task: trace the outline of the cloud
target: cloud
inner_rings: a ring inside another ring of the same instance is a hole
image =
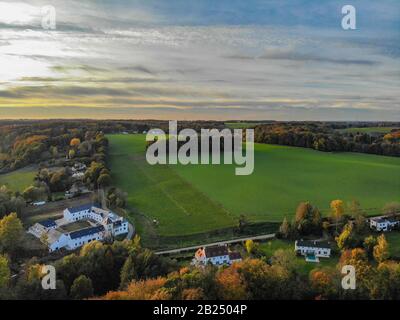
[[[94,116],[127,114],[139,117],[151,115],[165,118],[183,112],[185,117],[251,118],[270,117],[283,118],[332,117],[336,114],[381,119],[389,117],[400,106],[400,99],[397,92],[400,85],[400,73],[398,32],[394,25],[399,24],[400,19],[396,11],[400,6],[397,2],[385,1],[382,5],[354,2],[361,10],[359,17],[360,28],[353,32],[345,32],[340,27],[339,1],[328,1],[323,5],[314,1],[228,1],[155,1],[70,1],[54,0],[59,19],[57,31],[40,30],[38,20],[25,22],[19,25],[12,21],[0,22],[0,118],[10,116],[5,111],[11,106],[26,116],[25,109],[39,114],[58,115],[63,111],[68,115],[67,106]],[[39,1],[27,1],[28,5],[38,6],[49,3]],[[378,7],[373,21],[366,15]]]

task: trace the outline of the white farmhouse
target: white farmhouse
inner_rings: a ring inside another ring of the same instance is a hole
[[[389,231],[396,227],[400,225],[400,220],[398,216],[389,216],[391,217],[385,216],[381,216],[379,217],[370,218],[369,220],[370,224],[370,228],[375,230],[379,232],[383,231],[384,232]]]
[[[295,245],[295,252],[298,254],[305,256],[307,261],[319,262],[319,257],[329,258],[331,254],[331,248],[330,243],[326,241],[304,240],[296,240]]]
[[[63,213],[63,218],[56,221],[50,219],[37,223],[29,228],[28,232],[38,238],[45,238],[50,252],[64,248],[67,250],[74,250],[92,241],[103,241],[104,239],[123,234],[128,233],[128,222],[127,220],[108,210],[105,210],[91,204],[87,204],[78,207],[66,208]],[[89,226],[83,228],[68,232],[63,227],[73,224],[81,220],[86,220]]]
[[[195,256],[194,263],[197,264],[205,265],[210,263],[214,265],[229,265],[234,262],[238,262],[242,260],[240,253],[236,252],[230,252],[225,244],[220,246],[213,246],[202,248],[200,248],[196,251]]]
[[[91,204],[87,204],[78,207],[74,207],[65,209],[63,213],[65,221],[72,223],[81,220],[92,220],[101,225],[104,226],[106,232],[114,236],[120,235],[128,232],[128,222],[127,220],[108,210],[105,210]]]
[[[56,221],[49,219],[37,223],[32,226],[29,230],[30,231],[27,231],[36,237],[40,238],[43,233],[46,233],[53,229],[56,229],[57,227]]]

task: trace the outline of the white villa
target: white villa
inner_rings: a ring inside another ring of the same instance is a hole
[[[330,243],[326,241],[304,240],[296,240],[295,245],[295,252],[306,257],[306,261],[314,262],[318,262],[320,257],[329,258],[331,254],[331,248]]]
[[[196,251],[195,256],[193,263],[199,265],[205,265],[209,263],[216,265],[230,265],[235,262],[238,262],[242,260],[240,253],[236,252],[229,251],[227,245],[222,245],[220,246],[213,246],[202,248],[200,248]]]
[[[45,234],[49,250],[51,252],[64,248],[68,250],[73,250],[95,240],[101,241],[107,238],[123,234],[128,233],[128,222],[127,220],[108,210],[105,210],[91,204],[87,204],[78,207],[68,208],[63,211],[63,218],[55,221],[50,219],[39,222],[29,228],[28,232],[38,238],[42,238]],[[89,227],[82,227],[72,231],[65,231],[65,227],[80,221],[86,221]]]
[[[395,227],[400,225],[400,217],[398,216],[382,216],[378,217],[369,218],[370,228],[375,230],[379,232],[383,231],[384,232],[392,230]]]

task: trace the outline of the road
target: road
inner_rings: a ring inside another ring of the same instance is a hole
[[[128,221],[128,233],[126,237],[126,239],[131,240],[134,234],[135,234],[135,230],[134,226],[130,223]]]
[[[155,254],[160,255],[169,254],[180,253],[182,252],[195,250],[201,247],[207,247],[212,246],[229,244],[238,243],[244,242],[248,240],[264,240],[271,239],[275,237],[275,234],[265,234],[267,235],[262,235],[250,237],[238,238],[230,240],[223,241],[205,244],[194,246],[175,249],[155,252]]]

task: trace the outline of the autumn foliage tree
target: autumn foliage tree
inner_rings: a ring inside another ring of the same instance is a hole
[[[79,146],[81,142],[82,141],[78,138],[73,138],[72,140],[71,138],[70,145],[70,146],[74,148]]]
[[[245,284],[239,272],[239,266],[236,264],[228,268],[222,269],[217,273],[216,280],[217,285],[218,289],[219,297],[225,300],[239,300],[247,298],[247,292]]]
[[[6,252],[11,255],[15,255],[16,251],[20,244],[23,234],[23,226],[16,213],[11,213],[0,220],[0,249],[4,252]]]
[[[374,246],[373,251],[373,255],[375,260],[380,263],[388,259],[389,255],[389,246],[384,234],[381,234],[377,239],[377,244]]]
[[[6,255],[0,255],[0,290],[4,289],[8,286],[10,279],[11,274],[9,266],[9,261]]]
[[[344,204],[342,200],[333,200],[330,205],[331,209],[332,217],[334,218],[336,226],[336,234],[339,221],[343,215],[344,213]]]

